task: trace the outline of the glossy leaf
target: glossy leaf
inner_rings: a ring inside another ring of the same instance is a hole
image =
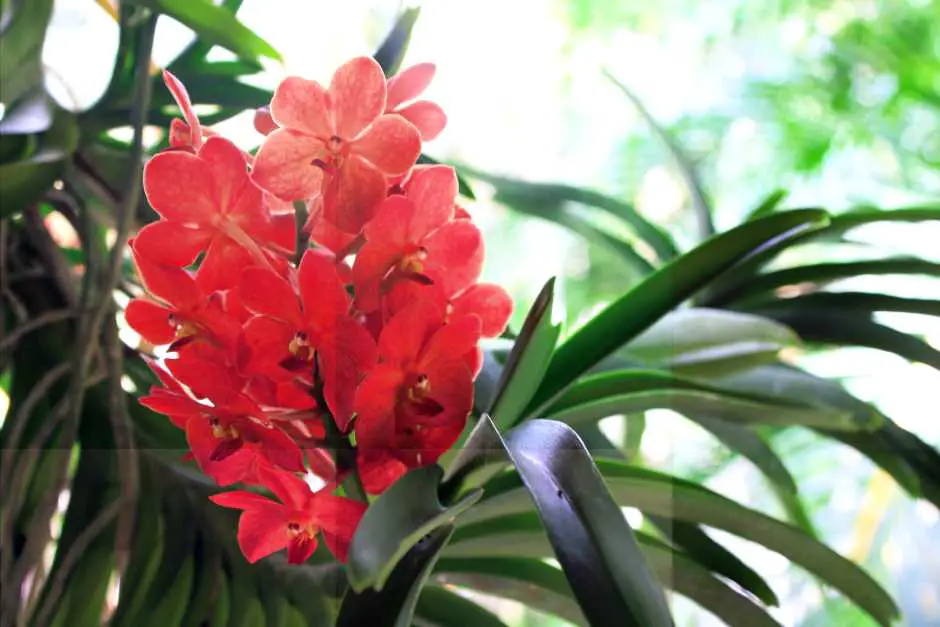
[[[517,427],[504,437],[506,449],[538,511],[556,555],[587,618],[594,625],[639,625],[649,627],[673,624],[661,590],[652,577],[638,549],[633,534],[622,513],[613,500],[584,445],[570,427],[553,421],[532,420]]]
[[[654,324],[659,318],[675,308],[712,280],[760,247],[789,233],[821,227],[826,224],[826,215],[819,211],[805,210],[781,213],[748,223],[715,237],[661,269],[605,309],[563,343],[554,354],[541,386],[530,405],[530,413],[535,413],[558,395],[578,377]]]
[[[467,493],[456,503],[450,506],[443,505],[439,500],[438,491],[443,472],[439,466],[433,465],[413,470],[401,478],[372,503],[358,526],[350,547],[346,573],[353,590],[360,592],[369,587],[381,590],[398,562],[424,537],[439,527],[450,524],[481,497],[482,491],[478,490]]]
[[[442,550],[453,533],[454,527],[451,523],[437,527],[417,542],[397,563],[380,591],[370,588],[357,593],[351,589],[343,599],[335,627],[358,627],[365,625],[380,627],[410,627],[419,597]]]

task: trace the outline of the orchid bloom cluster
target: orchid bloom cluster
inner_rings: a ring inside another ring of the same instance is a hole
[[[269,106],[256,112],[255,127],[265,138],[254,157],[199,123],[184,86],[168,71],[163,76],[183,114],[170,128],[170,148],[151,158],[144,171],[144,191],[161,220],[143,227],[130,246],[146,295],[129,302],[125,319],[149,344],[167,347],[166,358],[150,364],[162,382],[140,401],[185,431],[193,460],[220,486],[264,487],[276,499],[246,488],[211,496],[218,505],[242,510],[237,537],[242,551],[251,563],[286,547],[289,563],[308,560],[321,532],[328,549],[342,562],[367,504],[339,490],[345,480],[358,476],[365,493],[378,495],[410,469],[433,463],[458,440],[472,407],[473,382],[482,364],[481,338],[498,336],[506,326],[513,304],[501,287],[478,282],[484,257],[482,236],[468,212],[458,206],[456,172],[444,165],[416,165],[423,143],[439,135],[447,119],[438,105],[418,98],[434,75],[434,65],[419,64],[387,80],[375,60],[361,56],[339,67],[328,86],[293,76],[280,83]],[[308,218],[300,228],[294,208],[305,206]],[[318,476],[323,487],[312,491],[307,474]]]

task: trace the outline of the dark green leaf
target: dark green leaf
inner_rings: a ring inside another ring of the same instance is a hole
[[[438,563],[436,570],[438,580],[448,584],[461,586],[520,602],[525,606],[543,612],[556,615],[576,624],[585,624],[584,615],[574,598],[569,584],[562,571],[540,559],[519,556],[514,552],[507,551],[507,557],[487,557],[482,555],[490,552],[483,550],[478,556],[464,557],[447,557],[447,551]],[[541,553],[540,557],[548,557],[552,555],[544,530],[536,517],[536,533],[547,551]]]
[[[336,627],[359,627],[366,625],[377,627],[410,627],[419,597],[441,552],[454,531],[454,524],[445,524],[434,529],[415,544],[410,549],[397,563],[380,592],[371,587],[358,593],[350,590],[343,599],[336,623]]]
[[[663,372],[640,370],[622,370],[594,375],[584,378],[570,388],[545,410],[545,416],[572,424],[599,419],[616,414],[627,414],[657,408],[668,408],[692,417],[704,417],[758,424],[802,425],[845,429],[872,428],[878,424],[874,422],[859,424],[853,423],[853,415],[837,409],[808,408],[791,402],[780,401],[764,396],[731,393],[709,385],[673,376]]]
[[[488,412],[500,428],[507,428],[517,421],[537,390],[549,365],[560,331],[560,326],[552,321],[552,309],[554,301],[554,277],[545,284],[532,306],[503,369],[497,393]]]
[[[406,52],[414,26],[420,14],[420,7],[413,7],[404,10],[396,21],[392,29],[373,56],[382,68],[387,78],[398,72]]]
[[[717,236],[658,271],[608,307],[565,341],[556,351],[528,413],[535,413],[559,394],[578,377],[619,348],[653,325],[659,319],[758,248],[793,232],[826,226],[826,214],[820,211],[804,210],[781,213],[748,223]]]
[[[398,562],[424,537],[439,527],[447,525],[479,499],[483,492],[476,490],[464,495],[460,501],[449,507],[442,505],[437,494],[443,472],[439,466],[433,465],[412,470],[387,490],[370,506],[358,527],[350,546],[347,571],[350,584],[356,592],[371,586],[381,591]]]
[[[476,603],[439,586],[428,585],[421,592],[415,611],[415,618],[422,627],[507,627],[504,623],[496,616]]]
[[[660,517],[648,516],[647,518],[674,544],[701,566],[740,585],[770,607],[779,605],[779,600],[774,592],[763,578],[734,554],[713,539],[698,526],[687,522]]]
[[[780,287],[810,283],[824,285],[833,281],[867,275],[903,275],[910,274],[940,277],[940,263],[934,263],[912,257],[897,257],[889,259],[851,262],[833,262],[805,265],[757,275],[744,276],[724,285],[710,296],[708,302],[710,306],[725,305],[743,298],[775,290]]]
[[[759,312],[772,311],[776,309],[832,309],[856,312],[902,312],[936,316],[940,316],[940,300],[897,297],[891,295],[857,292],[815,292],[782,299],[769,294],[758,296],[754,299],[745,299],[734,307]]]
[[[743,425],[733,424],[725,420],[704,415],[689,416],[711,433],[727,447],[750,461],[767,479],[791,521],[812,536],[817,537],[813,524],[800,498],[796,482],[783,462],[770,445],[760,434]]]
[[[768,310],[768,314],[790,326],[807,341],[828,344],[867,347],[893,353],[913,362],[921,362],[940,370],[940,352],[923,340],[878,323],[865,316],[850,312],[834,311],[818,309],[795,309],[786,311]]]
[[[610,496],[594,463],[581,441],[570,427],[553,421],[533,420],[516,427],[505,438],[506,449],[536,506],[556,555],[585,614],[592,625],[636,625],[644,627],[673,624],[662,590],[653,579],[639,551],[632,531],[619,508]]]

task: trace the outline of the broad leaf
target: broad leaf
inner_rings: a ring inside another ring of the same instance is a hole
[[[13,11],[0,35],[0,102],[11,108],[28,92],[38,86],[41,88],[43,72],[41,56],[46,29],[52,14],[54,0],[30,0],[13,3],[5,8],[4,12]]]
[[[370,587],[381,590],[398,562],[425,536],[440,527],[447,525],[479,499],[483,491],[477,490],[464,495],[460,501],[451,506],[445,506],[439,501],[438,490],[443,472],[439,466],[433,465],[413,470],[401,478],[372,503],[358,526],[350,547],[347,568],[350,585],[358,592]]]
[[[758,248],[787,234],[821,227],[826,224],[826,214],[820,211],[804,210],[777,214],[745,224],[713,238],[658,271],[608,307],[565,341],[554,354],[541,386],[530,405],[530,413],[536,413],[576,379],[603,359],[650,327],[659,319]]]
[[[611,498],[598,471],[584,445],[570,427],[553,421],[534,420],[519,425],[505,437],[505,446],[540,515],[557,558],[588,620],[594,625],[634,625],[649,627],[672,624],[667,604],[660,588],[654,581],[638,549],[631,529],[620,510]]]
[[[757,295],[752,299],[744,299],[734,306],[766,315],[776,310],[824,309],[845,310],[855,312],[898,312],[940,316],[940,300],[901,297],[883,294],[859,292],[815,292],[787,298],[780,298],[772,294]]]
[[[348,591],[342,602],[335,627],[359,627],[366,625],[377,627],[410,627],[419,597],[442,550],[453,533],[454,528],[452,523],[437,527],[421,539],[398,561],[381,590],[370,588],[358,593],[352,590]]]

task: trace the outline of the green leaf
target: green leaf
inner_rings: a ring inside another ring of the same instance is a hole
[[[370,506],[359,525],[351,543],[347,567],[347,574],[353,590],[360,592],[371,586],[381,591],[396,565],[421,539],[434,530],[450,523],[479,499],[483,491],[476,490],[464,495],[458,502],[448,507],[439,502],[438,491],[443,472],[439,466],[433,465],[412,470],[388,489]]]
[[[838,590],[866,611],[881,625],[889,626],[899,611],[890,596],[865,571],[801,530],[736,503],[695,483],[652,471],[605,460],[598,460],[597,465],[617,503],[622,506],[635,507],[648,514],[715,527],[759,544],[786,557]],[[527,511],[531,507],[526,498],[521,479],[512,472],[491,480],[485,487],[485,498],[463,519],[465,524]]]
[[[592,224],[583,218],[564,209],[553,215],[552,219],[559,224],[580,235],[590,244],[595,244],[606,249],[615,255],[631,269],[642,276],[650,273],[655,269],[652,263],[638,253],[636,248],[632,244],[618,236],[612,234]]]
[[[762,274],[746,276],[724,285],[710,296],[708,302],[709,306],[722,306],[760,293],[771,292],[781,287],[809,283],[824,285],[834,281],[868,275],[906,275],[910,274],[940,277],[940,263],[935,263],[912,257],[897,257],[887,259],[850,262],[832,262],[804,265]]]
[[[357,593],[351,589],[343,599],[335,627],[359,627],[366,625],[377,627],[410,627],[420,594],[432,571],[441,551],[447,543],[454,531],[454,524],[446,524],[436,528],[417,542],[398,562],[380,591],[370,588]]]
[[[568,203],[575,203],[599,209],[629,226],[639,238],[649,245],[661,261],[669,260],[678,254],[678,247],[667,233],[638,213],[632,205],[611,197],[589,190],[558,184],[534,183],[488,174],[461,164],[458,168],[473,178],[486,182],[495,188],[495,200],[524,213],[549,220],[556,220]]]
[[[534,420],[519,425],[505,436],[506,449],[538,511],[556,555],[586,616],[592,625],[635,625],[650,627],[673,624],[662,590],[653,579],[636,544],[632,530],[609,493],[589,454],[576,434],[570,427],[554,421]]]
[[[723,420],[756,424],[764,424],[817,426],[838,429],[853,429],[877,426],[876,422],[858,424],[853,422],[853,415],[840,410],[812,408],[767,397],[729,392],[713,386],[673,376],[663,372],[639,370],[623,370],[594,375],[584,378],[570,388],[544,411],[547,417],[574,425],[618,414],[627,414],[657,408],[667,408],[691,417],[719,418]]]
[[[415,618],[420,619],[421,626],[434,627],[506,627],[505,623],[492,613],[479,605],[455,593],[438,586],[428,585],[422,591],[415,610]]]
[[[282,60],[280,54],[267,42],[239,21],[229,10],[213,4],[210,0],[133,0],[136,4],[141,4],[173,18],[193,30],[200,39],[207,43],[224,47],[239,56],[255,61],[261,57],[267,57],[278,61]]]
[[[554,300],[554,277],[545,284],[532,306],[503,369],[500,381],[497,387],[498,391],[487,413],[493,416],[495,423],[503,428],[509,427],[517,422],[538,388],[548,367],[560,333],[560,326],[552,321],[552,311]]]
[[[795,309],[826,309],[845,310],[855,312],[895,312],[912,313],[935,316],[940,316],[940,300],[898,297],[890,295],[859,292],[815,292],[787,298],[779,298],[773,295],[766,294],[758,296],[754,299],[746,299],[739,302],[735,307],[745,309],[766,315],[767,311]]]
[[[940,352],[921,339],[875,322],[866,316],[853,313],[818,309],[793,309],[785,311],[773,311],[768,313],[793,328],[807,341],[828,344],[867,347],[893,353],[910,361],[924,363],[940,371]]]
[[[572,607],[565,603],[564,590],[549,572],[558,570],[538,560],[551,556],[551,549],[535,516],[495,520],[490,528],[484,523],[468,527],[462,539],[458,539],[459,532],[438,565],[445,581],[522,601],[526,605],[555,614],[577,624],[586,624],[576,605]],[[760,605],[733,590],[685,554],[644,533],[638,532],[636,536],[644,558],[659,581],[665,586],[692,600],[723,619],[727,624],[748,627],[755,625],[777,625]],[[515,530],[499,531],[507,521]],[[465,557],[447,557],[452,554]]]
[[[17,2],[12,6],[5,8],[13,13],[0,34],[0,102],[11,108],[29,91],[42,85],[43,70],[41,62],[41,55],[46,30],[52,15],[54,0],[29,0]]]
[[[8,217],[38,202],[60,176],[66,160],[74,150],[77,144],[79,130],[74,116],[63,110],[57,110],[51,127],[45,132],[38,136],[38,147],[33,153],[21,160],[0,164],[0,218]]]
[[[609,306],[563,343],[556,351],[528,413],[535,413],[558,395],[578,377],[645,330],[712,280],[769,242],[785,239],[793,233],[825,226],[826,214],[820,211],[802,210],[777,214],[745,224],[715,237],[661,269]]]
[[[800,498],[797,483],[781,459],[761,435],[745,426],[731,423],[721,419],[701,415],[694,418],[697,423],[710,432],[722,443],[730,449],[750,461],[768,481],[791,521],[813,537],[818,537],[813,524]]]
[[[736,583],[769,606],[779,606],[779,600],[773,590],[762,577],[721,544],[714,540],[698,526],[687,522],[652,516],[647,516],[651,523],[656,526],[665,537],[701,566]]]
[[[776,189],[769,194],[749,213],[746,219],[751,220],[763,217],[775,211],[780,204],[788,195],[788,191],[783,189]]]
[[[559,569],[539,559],[518,556],[516,552],[507,549],[507,557],[486,557],[490,552],[485,549],[475,555],[464,557],[448,557],[448,552],[455,546],[452,542],[438,563],[436,570],[438,580],[450,585],[456,585],[516,601],[527,607],[546,613],[557,615],[577,625],[585,623],[584,615],[574,598],[571,588],[563,572]],[[551,547],[544,534],[544,529],[536,517],[535,533],[547,551],[542,551],[540,557],[551,557]]]
[[[774,360],[781,349],[800,344],[800,338],[789,328],[765,317],[714,309],[690,308],[668,313],[628,343],[618,354],[645,365],[686,373],[696,373],[703,369],[749,367],[756,361]]]
[[[820,234],[825,235],[833,233],[841,233],[862,225],[885,221],[898,222],[909,222],[940,221],[940,205],[934,204],[921,206],[885,209],[865,207],[834,215],[832,217],[830,226]]]
[[[382,68],[387,78],[398,72],[407,50],[413,29],[420,13],[420,7],[406,8],[397,19],[392,29],[373,56]]]
[[[668,130],[661,126],[654,117],[635,94],[606,70],[605,75],[630,101],[666,148],[675,162],[682,178],[689,192],[694,210],[699,224],[699,230],[703,238],[712,237],[716,232],[712,219],[712,209],[703,185],[694,165]]]

